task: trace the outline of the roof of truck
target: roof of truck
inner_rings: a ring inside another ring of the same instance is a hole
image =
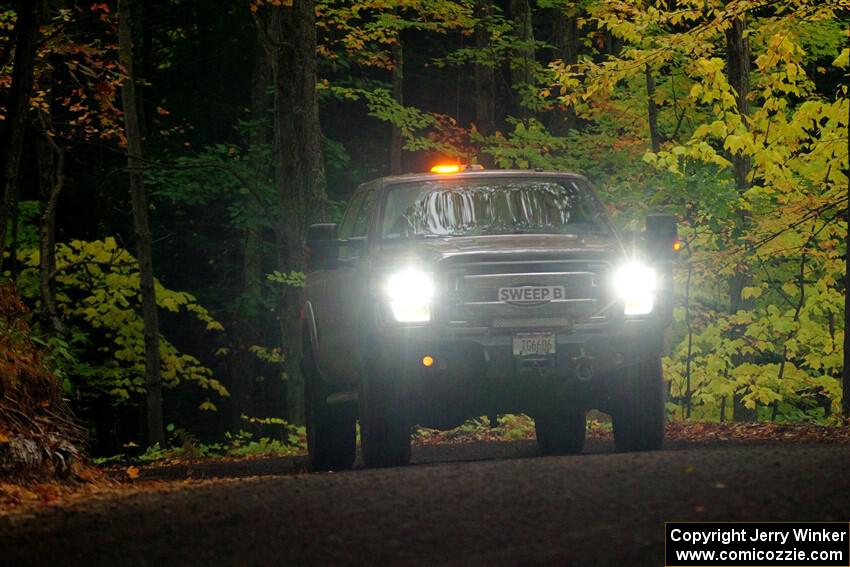
[[[492,169],[490,170],[465,170],[455,173],[436,173],[426,172],[387,176],[379,178],[384,185],[439,179],[491,178],[496,177],[538,177],[542,178],[561,177],[568,177],[585,180],[584,176],[570,172],[558,171],[547,171],[535,169]]]

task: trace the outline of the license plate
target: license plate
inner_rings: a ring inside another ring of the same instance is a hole
[[[565,298],[565,290],[564,286],[542,286],[531,285],[527,286],[503,287],[498,289],[498,300],[505,303],[523,305],[532,305],[543,304],[555,300],[561,300]]]
[[[517,334],[513,336],[513,354],[517,356],[540,355],[546,355],[555,354],[556,350],[556,345],[555,334],[551,332],[541,332],[539,333],[527,333]]]

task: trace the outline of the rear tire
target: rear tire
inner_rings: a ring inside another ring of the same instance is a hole
[[[380,373],[373,372],[368,374],[361,381],[358,399],[359,403],[361,447],[363,459],[367,467],[380,468],[408,465],[411,457],[411,438],[410,433],[411,425],[394,394],[390,380],[385,379]]]
[[[327,404],[327,399],[333,389],[320,377],[315,364],[309,339],[305,338],[304,356],[302,368],[304,376],[305,398],[305,412],[310,471],[348,470],[352,466],[356,457],[356,407],[354,403]]]
[[[586,430],[586,411],[569,406],[556,412],[535,416],[535,428],[538,445],[541,454],[546,455],[580,454],[585,444]]]
[[[660,358],[653,358],[628,369],[620,391],[616,409],[612,416],[615,445],[618,450],[628,452],[660,449],[663,443],[666,413],[664,399],[663,374]]]

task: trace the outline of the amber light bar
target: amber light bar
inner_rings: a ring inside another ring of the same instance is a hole
[[[436,165],[431,168],[429,172],[433,173],[446,174],[457,173],[461,171],[461,166],[457,164],[443,164],[439,165]]]

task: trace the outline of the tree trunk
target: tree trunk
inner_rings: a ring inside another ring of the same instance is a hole
[[[511,80],[514,93],[514,113],[525,121],[531,116],[528,109],[522,102],[523,94],[529,85],[533,84],[533,75],[535,59],[534,39],[532,17],[532,11],[528,0],[510,0],[510,9],[517,45],[514,51],[511,67]]]
[[[262,293],[263,270],[262,257],[262,236],[260,228],[248,227],[242,235],[242,261],[241,296],[237,311],[234,315],[234,354],[231,372],[231,429],[236,432],[248,426],[242,421],[241,415],[256,416],[254,403],[256,390],[256,378],[261,372],[260,360],[250,350],[250,346],[262,344],[261,326],[264,312],[258,301]],[[254,151],[268,144],[269,140],[267,124],[270,106],[268,87],[271,82],[271,69],[265,49],[258,39],[252,83],[251,106],[252,127],[247,141]],[[268,177],[268,166],[258,161],[255,166],[259,172],[258,176],[264,179]]]
[[[164,435],[158,319],[153,271],[151,245],[151,235],[148,218],[148,201],[144,185],[141,140],[133,66],[133,52],[130,17],[131,13],[130,0],[119,0],[118,6],[119,26],[119,59],[126,75],[121,87],[125,130],[128,152],[128,164],[137,254],[139,264],[142,305],[147,396],[147,427],[149,444],[164,444]]]
[[[687,274],[684,305],[685,311],[685,320],[687,332],[687,343],[686,362],[685,377],[686,381],[685,400],[685,418],[690,419],[692,408],[692,400],[693,396],[691,371],[693,352],[693,327],[691,315],[690,297],[691,293],[691,284],[693,269],[689,249],[688,258],[688,270]]]
[[[393,62],[392,79],[392,92],[393,98],[398,104],[403,105],[404,101],[403,96],[403,79],[404,75],[403,62],[403,46],[400,36],[392,45],[392,58]],[[393,126],[391,136],[390,161],[390,175],[396,175],[403,172],[402,158],[403,144],[402,134],[399,128]]]
[[[39,233],[40,237],[40,253],[39,266],[41,303],[40,316],[44,328],[49,328],[56,332],[60,332],[64,329],[56,307],[56,290],[54,273],[56,269],[55,250],[55,239],[56,209],[59,197],[64,187],[64,151],[51,139],[55,158],[49,161],[53,164],[52,183],[48,186],[43,187],[42,192],[44,198],[40,221]]]
[[[57,203],[64,186],[64,151],[53,138],[50,110],[40,112],[41,127],[36,145],[36,156],[39,174],[39,188],[41,203],[41,210],[39,226],[39,277],[40,299],[39,320],[43,329],[55,332],[61,332],[63,327],[57,311],[55,297],[55,224]],[[53,84],[49,78],[45,78],[45,84]]]
[[[727,77],[731,87],[735,89],[737,106],[740,116],[745,120],[749,111],[749,107],[747,98],[749,91],[750,54],[748,40],[745,35],[746,22],[743,16],[734,19],[726,33]],[[739,265],[730,282],[730,312],[734,313],[741,309],[746,309],[750,307],[749,303],[742,298],[742,290],[751,284],[751,277],[746,265]],[[733,155],[732,160],[736,185],[741,195],[749,188],[750,160],[747,156]],[[741,394],[736,394],[733,399],[733,420],[738,421],[754,421],[756,417],[756,410],[744,407]],[[740,234],[745,230],[749,220],[745,211],[741,209],[738,213],[738,224],[736,233]],[[745,361],[745,357],[739,357],[734,362],[739,364]]]
[[[579,52],[578,20],[575,5],[571,5],[568,13],[562,5],[552,9],[553,15],[552,42],[555,49],[554,54],[555,58],[560,60],[566,65],[577,65]],[[554,134],[562,136],[575,127],[577,119],[574,108],[568,107],[564,109],[558,109],[553,113],[550,128]]]
[[[17,179],[27,121],[30,99],[33,83],[36,54],[44,7],[42,1],[22,0],[18,2],[17,19],[14,32],[15,38],[15,51],[11,81],[6,108],[6,115],[0,140],[0,161],[3,195],[0,204],[0,268],[2,266],[10,217],[16,206],[18,190]]]
[[[292,30],[284,25],[290,8],[266,5],[255,12],[255,22],[270,64],[273,89],[273,166],[276,191],[280,211],[274,229],[276,258],[275,265],[279,271],[286,272],[290,263],[287,234],[287,217],[298,212],[299,205],[294,196],[296,181],[290,148],[285,141],[294,137],[294,113],[292,107],[294,96],[294,74],[292,56]],[[286,403],[290,388],[283,379],[270,381],[264,385],[264,398],[266,410],[271,417],[289,417]],[[277,297],[276,312],[279,345],[282,354],[288,355],[290,313],[287,309],[288,289],[284,287]],[[285,361],[281,369],[284,377],[287,369]]]
[[[148,110],[146,104],[146,91],[153,91],[146,84],[145,80],[150,74],[150,67],[153,62],[152,32],[147,29],[153,26],[144,26],[145,21],[153,22],[157,21],[156,2],[137,2],[131,0],[131,12],[130,16],[133,51],[136,103],[136,110],[138,118],[140,137],[143,140],[147,139],[149,130]]]
[[[661,141],[658,129],[657,119],[658,115],[657,106],[655,100],[655,83],[650,65],[646,64],[645,69],[647,97],[648,101],[648,120],[650,132],[650,136],[652,151],[656,153],[660,152],[660,145]]]
[[[293,5],[295,28],[293,39],[295,46],[295,74],[293,78],[297,86],[294,108],[304,108],[302,113],[296,112],[296,129],[294,142],[298,176],[300,183],[298,190],[302,204],[297,223],[290,221],[293,229],[287,241],[291,262],[288,269],[303,272],[305,267],[303,252],[304,240],[307,226],[311,223],[325,221],[327,198],[325,190],[325,178],[323,154],[323,142],[320,124],[317,85],[317,61],[316,56],[317,42],[315,22],[315,0],[294,0]],[[303,303],[303,289],[291,286],[287,291],[287,326],[291,331],[286,337],[286,345],[288,388],[287,392],[288,414],[291,422],[300,425],[304,424],[304,398],[303,377],[301,373],[301,357],[302,351],[300,311]]]
[[[741,16],[733,20],[730,27],[726,32],[727,62],[727,78],[730,85],[736,92],[736,102],[739,113],[744,120],[749,114],[748,96],[749,92],[750,56],[749,42],[745,35],[746,23],[745,17]],[[745,156],[733,156],[734,172],[737,186],[740,192],[746,191],[749,187],[750,159]]]
[[[18,271],[18,253],[19,237],[20,219],[19,196],[19,188],[16,183],[13,190],[12,208],[10,218],[11,232],[10,236],[9,257],[10,278],[12,282],[17,283]]]
[[[845,241],[846,242],[845,263],[845,275],[844,282],[845,286],[844,297],[844,328],[842,386],[842,414],[844,418],[850,417],[850,185],[848,185],[847,192],[847,205],[845,214],[848,225],[848,229]],[[848,155],[850,155],[850,120],[848,123]],[[850,177],[850,167],[849,165],[846,174]]]
[[[307,219],[311,222],[320,222],[325,220],[327,197],[325,190],[325,177],[323,153],[323,138],[320,125],[318,92],[317,87],[317,43],[314,0],[295,0],[293,6],[295,12],[296,32],[294,37],[296,49],[296,78],[300,86],[296,106],[305,109],[297,121],[299,140],[298,147],[301,151],[303,193],[306,204]],[[303,267],[303,241],[308,223],[303,223],[296,250]]]
[[[258,231],[248,229],[243,236],[242,280],[241,284],[242,292],[238,306],[240,311],[234,314],[233,328],[234,332],[234,352],[230,391],[231,397],[231,430],[236,431],[243,429],[253,429],[242,419],[243,415],[257,417],[257,379],[262,373],[262,363],[251,350],[251,346],[263,344],[261,325],[264,320],[264,313],[259,300],[262,294],[263,273],[262,268],[262,240]]]
[[[492,136],[496,131],[495,108],[496,91],[495,72],[496,62],[492,60],[490,34],[488,29],[489,19],[493,12],[492,0],[476,0],[475,7],[475,15],[476,23],[474,33],[475,46],[481,59],[474,66],[475,94],[475,124],[479,133],[484,136]],[[492,156],[481,153],[479,157],[479,162],[488,168],[493,166]]]
[[[283,272],[304,272],[303,242],[308,223],[324,220],[326,202],[324,170],[317,95],[315,10],[313,0],[294,0],[291,8],[271,6],[256,18],[271,60],[274,88],[275,138],[275,181],[281,210],[276,228],[279,270]],[[286,383],[287,418],[294,424],[304,424],[303,378],[300,371],[301,353],[301,332],[300,311],[303,295],[301,287],[283,286],[278,311]]]

